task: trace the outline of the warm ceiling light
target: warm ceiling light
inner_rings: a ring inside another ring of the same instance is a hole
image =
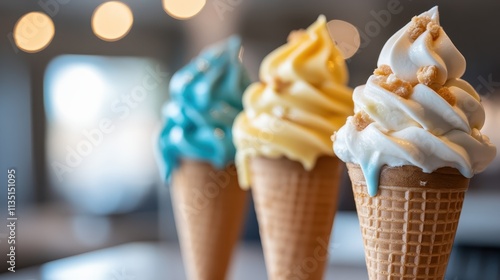
[[[163,0],[163,5],[164,9],[168,14],[177,19],[182,19],[180,20],[188,19],[194,16],[199,13],[206,4],[206,0]]]
[[[44,49],[49,45],[53,38],[55,33],[55,29],[54,24],[50,17],[43,13],[39,12],[32,12],[21,17],[15,25],[13,34],[14,40],[19,49],[29,53],[33,53],[38,52]]]
[[[339,20],[333,20],[326,23],[331,37],[336,43],[338,47],[342,53],[345,59],[352,57],[358,50],[360,46],[360,34],[355,26],[345,21]]]
[[[102,4],[96,8],[92,17],[92,29],[96,36],[105,41],[116,41],[125,37],[131,29],[133,22],[133,15],[131,9],[124,3],[117,1],[111,1]]]

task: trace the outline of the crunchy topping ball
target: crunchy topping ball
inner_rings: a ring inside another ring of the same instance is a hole
[[[456,105],[456,98],[454,94],[452,93],[448,87],[444,87],[438,84],[433,84],[429,86],[432,89],[444,99],[452,106]]]
[[[196,61],[196,66],[198,71],[203,72],[207,71],[209,67],[209,62],[207,60],[203,59],[198,59],[197,63]]]
[[[433,40],[437,39],[439,36],[441,27],[436,23],[432,21],[430,17],[426,16],[422,16],[418,17],[416,16],[412,18],[411,24],[409,27],[408,31],[409,35],[412,40],[416,40],[419,36],[427,30],[429,30]]]
[[[273,78],[271,82],[271,87],[278,93],[282,93],[282,91],[291,85],[291,82],[282,80],[278,77],[273,77]]]
[[[365,129],[369,124],[373,122],[373,121],[367,113],[363,111],[360,111],[354,115],[353,119],[353,123],[357,130],[357,131],[361,131]]]
[[[303,29],[298,29],[300,30],[295,30],[291,31],[289,35],[288,36],[287,41],[290,42],[295,41],[293,40],[299,39],[307,34],[307,32]]]
[[[336,140],[336,136],[337,132],[335,130],[333,134],[330,138],[332,142],[335,142]]]
[[[223,139],[225,137],[225,133],[224,130],[223,130],[219,128],[215,128],[213,134],[214,132],[214,136],[219,139]]]
[[[380,84],[383,88],[396,94],[403,98],[407,99],[411,96],[413,88],[411,84],[410,83],[405,81],[398,78],[394,75],[390,75],[387,79],[386,81],[381,81]]]
[[[385,65],[385,64],[375,69],[373,73],[376,75],[383,76],[387,76],[391,74],[392,74],[392,70],[389,65]]]
[[[456,98],[454,94],[450,91],[448,87],[442,87],[436,92],[452,106],[454,106],[456,103]]]
[[[430,17],[426,16],[414,16],[412,19],[411,24],[408,29],[409,35],[412,40],[416,40],[420,35],[426,31],[426,27],[429,22],[431,21]]]
[[[437,67],[434,65],[427,65],[429,66],[420,67],[418,71],[417,72],[417,78],[419,82],[419,83],[424,84],[428,86],[434,83],[437,77],[438,71]]]
[[[429,30],[431,35],[433,39],[434,40],[435,40],[439,37],[441,28],[439,25],[432,21],[430,21],[427,25],[427,30]]]

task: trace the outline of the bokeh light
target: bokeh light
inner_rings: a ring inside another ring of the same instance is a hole
[[[39,52],[47,47],[52,40],[55,34],[55,28],[52,19],[46,14],[39,12],[32,12],[21,17],[15,25],[13,34],[14,40],[18,48],[26,52],[31,53]]]
[[[358,50],[360,46],[361,41],[359,32],[355,26],[345,21],[339,20],[332,20],[327,23],[328,29],[331,37],[336,43],[338,47],[342,53],[345,59],[352,57]]]
[[[48,85],[53,102],[54,113],[59,119],[72,124],[82,124],[91,123],[97,116],[102,104],[104,96],[108,90],[108,86],[106,82],[102,77],[100,71],[91,65],[83,64],[79,64],[61,68],[54,76],[52,82]]]
[[[92,27],[94,34],[102,40],[111,42],[119,40],[125,37],[131,29],[133,24],[133,14],[130,8],[124,3],[117,1],[111,1],[102,4],[96,8],[92,17]]]
[[[177,19],[182,19],[180,20],[188,19],[198,14],[202,10],[206,3],[206,0],[163,0],[163,6],[165,11],[171,16]]]

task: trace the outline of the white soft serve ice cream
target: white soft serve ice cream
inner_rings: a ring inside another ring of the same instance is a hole
[[[452,167],[458,169],[463,176],[470,178],[476,173],[483,171],[495,156],[496,150],[487,137],[480,132],[485,120],[485,113],[478,94],[470,84],[460,78],[465,70],[465,60],[439,25],[438,9],[435,7],[417,17],[391,37],[383,47],[378,62],[378,67],[365,85],[356,88],[353,95],[355,106],[355,115],[348,118],[346,123],[333,137],[335,154],[343,161],[360,165],[366,178],[369,195],[374,196],[377,192],[380,171],[383,165],[394,166],[411,165],[419,167],[428,174],[441,167]]]

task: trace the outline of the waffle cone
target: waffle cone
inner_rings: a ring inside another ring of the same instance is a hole
[[[182,254],[188,279],[193,280],[224,280],[230,263],[232,253],[239,236],[244,218],[246,202],[246,193],[239,187],[235,168],[233,164],[222,170],[216,170],[209,163],[190,160],[183,160],[180,166],[173,175],[171,188],[175,217]]]
[[[329,157],[319,158],[313,170],[305,171],[301,163],[284,158],[278,159],[271,159],[258,157],[251,160],[252,180],[252,193],[254,199],[269,280],[294,279],[304,279],[317,280],[322,279],[328,257],[328,246],[338,199],[338,188],[342,165],[337,158]]]
[[[432,173],[423,173],[420,168],[412,166],[392,167],[384,167],[380,175],[380,181],[377,195],[372,198],[368,195],[364,176],[360,166],[348,163],[347,165],[352,184],[358,216],[363,237],[366,263],[370,280],[397,279],[440,280],[444,278],[456,231],[462,207],[464,196],[470,180],[461,175],[455,168],[441,168]]]

